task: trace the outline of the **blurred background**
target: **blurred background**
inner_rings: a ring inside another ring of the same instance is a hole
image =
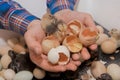
[[[79,11],[83,12],[87,12],[91,14],[96,22],[98,23],[109,30],[113,28],[115,28],[119,29],[120,27],[120,0],[80,0],[77,4],[76,10]],[[30,12],[35,15],[39,17],[43,17],[42,16],[46,11],[46,0],[24,0],[26,1],[22,0],[13,0],[18,2]]]

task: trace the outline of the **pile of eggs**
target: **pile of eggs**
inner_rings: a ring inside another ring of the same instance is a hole
[[[16,37],[8,39],[9,40],[5,40],[2,38],[0,38],[0,57],[1,55],[0,64],[0,80],[32,80],[34,76],[36,79],[40,79],[44,78],[46,73],[45,72],[45,71],[39,68],[34,64],[33,64],[29,58],[29,56],[27,52],[28,52],[27,48],[25,47],[25,43],[24,38],[20,36],[21,37]]]
[[[90,28],[91,27],[85,27],[81,22],[77,20],[73,20],[71,21],[67,24],[62,21],[57,20],[54,16],[49,14],[45,14],[41,20],[42,27],[46,34],[46,37],[42,40],[42,44],[43,54],[47,55],[48,57],[48,61],[53,64],[65,65],[66,64],[69,62],[71,54],[78,53],[80,53],[83,47],[87,47],[93,44],[95,44],[98,37],[98,33]]]

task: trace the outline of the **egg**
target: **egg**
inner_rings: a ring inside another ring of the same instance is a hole
[[[33,74],[29,71],[19,71],[21,72],[16,73],[15,78],[14,76],[13,80],[32,80],[33,76]]]
[[[107,70],[107,72],[110,76],[111,74],[112,79],[115,80],[120,80],[120,66],[117,65],[117,64],[111,63],[113,64],[108,65]]]
[[[99,36],[99,37],[96,42],[97,45],[101,45],[103,41],[107,40],[109,38],[107,34],[103,33],[98,34]]]
[[[43,53],[47,55],[50,50],[51,49],[56,47],[60,45],[60,42],[54,37],[56,36],[50,35],[52,36],[48,36],[44,38],[41,44],[42,45]]]
[[[0,72],[0,76],[4,78],[4,73],[6,70],[7,69],[2,69]]]
[[[103,64],[99,61],[93,61],[90,69],[91,69],[91,72],[95,78],[97,78],[101,76],[101,74],[106,73],[107,73],[107,70],[104,64]]]
[[[101,49],[104,53],[109,54],[110,54],[114,53],[117,48],[117,43],[110,39],[108,39],[104,41],[101,45]]]
[[[36,79],[43,79],[44,78],[46,74],[44,70],[37,68],[36,67],[33,71],[33,74]]]
[[[13,80],[14,76],[15,76],[15,72],[11,69],[8,69],[4,71],[4,78],[7,80]]]
[[[48,53],[48,61],[53,64],[55,64],[64,65],[68,63],[70,58],[70,53],[67,47],[62,45],[63,46],[59,46],[55,48],[52,48]]]
[[[8,66],[12,61],[12,60],[8,54],[6,54],[2,56],[1,59],[1,63],[4,69],[5,67],[5,69],[9,67]]]
[[[98,33],[94,30],[90,29],[92,28],[86,27],[82,27],[79,34],[79,38],[82,44],[87,47],[91,45],[96,43],[96,41],[98,38]]]
[[[70,36],[66,36],[62,44],[66,46],[70,51],[74,53],[79,52],[80,52],[80,51],[82,48],[83,47],[82,44],[79,39],[76,35],[68,35]]]

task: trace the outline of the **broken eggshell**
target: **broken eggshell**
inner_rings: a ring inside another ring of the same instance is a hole
[[[41,45],[42,45],[43,53],[47,55],[50,50],[50,49],[55,48],[60,45],[60,43],[56,38],[55,36],[51,35],[52,36],[48,36],[44,38]]]
[[[66,25],[68,26],[67,29],[69,35],[78,35],[82,26],[82,24],[77,20],[73,20],[71,21]]]
[[[48,60],[50,63],[55,64],[64,65],[68,63],[70,58],[70,53],[66,46],[59,46],[55,48],[53,48],[51,49],[48,54]]]
[[[104,30],[102,26],[98,25],[95,27],[97,28],[99,33],[104,33]]]
[[[79,37],[78,39],[76,35],[68,35],[70,36],[66,36],[63,42],[63,46],[64,44],[70,51],[71,52],[75,53],[76,52],[80,52],[80,51],[82,48],[82,44],[79,39]]]
[[[79,38],[82,44],[87,47],[88,46],[89,46],[95,43],[98,38],[98,33],[94,30],[90,29],[92,28],[86,27],[82,27],[79,34]]]

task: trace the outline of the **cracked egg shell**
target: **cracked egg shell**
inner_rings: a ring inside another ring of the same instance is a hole
[[[53,64],[55,64],[64,65],[68,63],[70,58],[70,53],[67,47],[65,46],[58,46],[57,48],[53,48],[49,51],[48,56],[48,61]]]
[[[84,46],[88,46],[94,44],[98,38],[98,33],[94,30],[90,29],[92,28],[87,27],[83,27],[80,32],[79,34],[79,38],[81,42]]]
[[[82,24],[77,20],[72,20],[74,21],[70,21],[67,25],[68,25],[67,30],[68,30],[68,34],[78,35],[80,30],[82,26]]]
[[[60,43],[56,38],[55,36],[51,35],[52,36],[48,36],[44,38],[41,45],[42,45],[43,53],[47,55],[50,50],[51,49],[56,47],[60,45]]]
[[[78,52],[82,49],[82,45],[79,39],[80,38],[76,38],[78,37],[74,35],[70,35],[66,37],[63,42],[63,45],[67,46],[67,47],[70,51],[74,53],[74,52]]]

